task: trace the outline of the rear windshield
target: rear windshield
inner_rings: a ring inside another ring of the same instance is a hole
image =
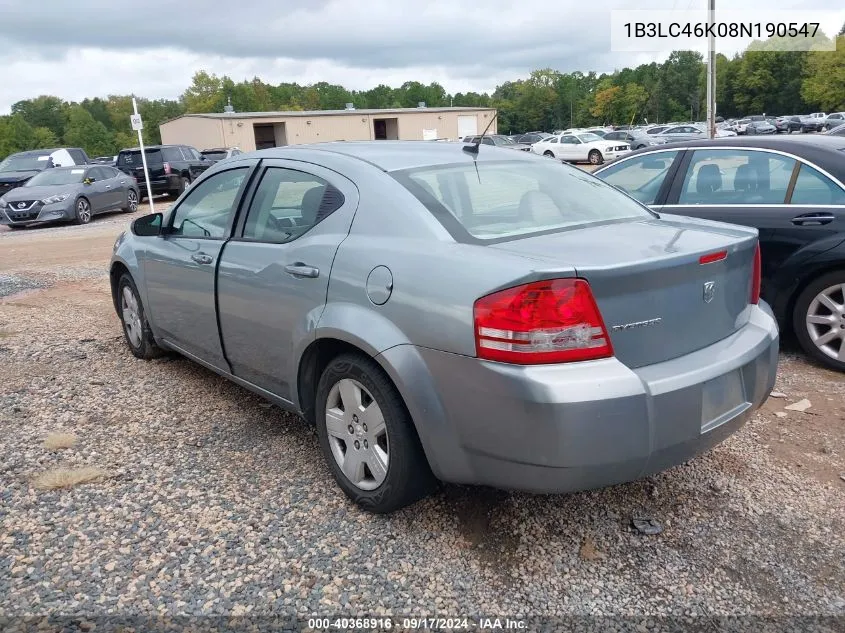
[[[396,172],[392,175],[422,202],[458,241],[472,242],[501,241],[526,235],[615,220],[655,217],[650,211],[617,189],[577,168],[545,160],[531,161],[485,161],[418,168]]]
[[[0,172],[19,171],[27,171],[42,170],[53,165],[49,154],[39,155],[30,154],[28,155],[12,155],[0,162]]]
[[[203,155],[211,160],[222,160],[226,158],[226,151],[203,151],[202,154]]]
[[[140,150],[132,150],[128,151],[121,151],[118,156],[117,165],[120,167],[141,167],[143,164]],[[163,163],[162,155],[160,149],[145,150],[145,153],[148,165],[154,164],[159,165]]]

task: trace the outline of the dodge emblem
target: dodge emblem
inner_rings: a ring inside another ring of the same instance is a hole
[[[709,303],[713,300],[715,293],[715,281],[709,281],[704,283],[703,288],[703,299],[705,303]]]

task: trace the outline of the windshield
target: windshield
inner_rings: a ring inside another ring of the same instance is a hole
[[[226,158],[226,151],[205,151],[201,153],[211,160],[222,160]]]
[[[30,171],[37,170],[39,171],[51,166],[50,154],[40,155],[29,154],[31,155],[12,155],[0,162],[0,172],[19,171]]]
[[[648,210],[617,189],[578,169],[549,161],[479,161],[475,163],[452,164],[405,170],[392,175],[410,191],[433,213],[458,241],[472,242],[513,238],[534,233],[612,220],[652,217]]]
[[[603,140],[601,137],[593,133],[584,133],[576,135],[582,142],[586,143]]]
[[[67,185],[77,183],[81,183],[84,177],[85,169],[49,169],[41,172],[30,179],[24,184],[25,187]]]
[[[128,151],[122,151],[118,156],[117,167],[141,167],[143,164],[140,150],[132,150]],[[160,148],[151,150],[145,150],[146,159],[148,164],[156,164],[160,165],[163,162]]]

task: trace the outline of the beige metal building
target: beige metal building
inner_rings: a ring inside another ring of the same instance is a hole
[[[271,112],[187,114],[165,122],[159,127],[163,144],[187,144],[201,150],[218,147],[236,147],[244,151],[297,144],[345,140],[426,140],[445,139],[456,140],[466,135],[479,134],[487,127],[496,111],[490,108],[427,107],[421,105],[415,108],[379,109],[355,109],[349,106],[344,110]],[[495,120],[487,133],[497,133]]]

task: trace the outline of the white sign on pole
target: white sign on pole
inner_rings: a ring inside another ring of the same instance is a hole
[[[148,168],[144,147],[142,133],[141,131],[143,126],[139,112],[138,114],[136,99],[132,97],[133,109],[133,114],[130,118],[133,129],[137,131],[139,142],[139,147],[141,155],[148,199],[151,213],[155,213],[155,209],[153,201]],[[138,126],[136,128],[136,120]]]

